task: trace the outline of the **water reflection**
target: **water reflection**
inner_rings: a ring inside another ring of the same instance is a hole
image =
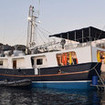
[[[84,105],[105,105],[105,94],[104,92],[90,91],[71,90],[62,90],[48,89],[44,89],[28,88],[8,88],[0,87],[0,105],[79,105],[77,104]]]

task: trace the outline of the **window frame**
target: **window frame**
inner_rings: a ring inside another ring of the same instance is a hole
[[[42,58],[38,58],[37,60],[36,58],[36,65],[41,66],[39,65],[43,65],[43,59]],[[38,60],[40,60],[39,63],[38,65]]]

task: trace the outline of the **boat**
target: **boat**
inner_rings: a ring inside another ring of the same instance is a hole
[[[5,81],[0,81],[0,86],[15,87],[26,87],[31,85],[32,81],[29,79],[24,79],[20,80],[14,81],[16,80],[12,81],[10,81],[4,80]]]
[[[101,71],[100,69],[102,60],[102,56],[105,56],[105,39],[104,41],[105,35],[105,31],[102,30],[91,26],[71,31],[65,32],[60,33],[52,35],[49,35],[50,39],[52,37],[56,37],[60,39],[60,41],[54,41],[47,43],[42,44],[44,45],[34,45],[37,43],[33,41],[33,37],[35,29],[37,16],[33,16],[34,9],[33,11],[34,7],[32,6],[29,7],[28,30],[28,34],[27,45],[26,54],[21,51],[19,51],[15,50],[11,55],[7,53],[4,53],[4,55],[1,54],[0,61],[0,79],[1,81],[6,80],[8,80],[12,82],[21,80],[28,79],[32,81],[32,86],[35,87],[47,88],[68,89],[89,89],[93,88],[89,85],[92,83],[92,78],[98,74],[101,75]]]

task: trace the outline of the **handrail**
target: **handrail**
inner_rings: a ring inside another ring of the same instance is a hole
[[[105,86],[105,84],[98,72],[97,72],[96,67],[100,63],[97,63],[91,70],[93,70],[94,69],[99,78],[103,86]],[[105,88],[105,87],[104,87]],[[104,90],[105,90],[105,89]]]
[[[102,79],[100,75],[99,74],[96,69],[94,69],[96,72],[102,84],[105,85],[105,84]]]

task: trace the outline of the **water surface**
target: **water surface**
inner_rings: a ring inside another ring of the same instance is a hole
[[[30,88],[14,88],[4,87],[0,87],[0,105],[105,105],[105,93],[103,92],[94,91],[84,90],[62,90],[52,89]]]

